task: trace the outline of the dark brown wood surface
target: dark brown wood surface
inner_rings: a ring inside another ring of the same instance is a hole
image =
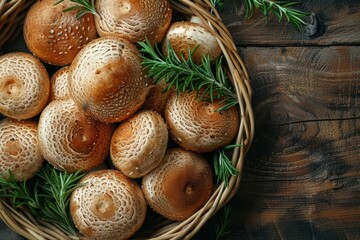
[[[306,19],[308,26],[300,33],[286,23],[280,23],[272,17],[266,25],[261,16],[257,14],[250,20],[244,20],[244,9],[239,1],[229,0],[222,14],[225,22],[233,34],[235,41],[248,69],[253,89],[253,104],[256,121],[255,139],[249,153],[246,158],[239,191],[231,202],[231,232],[225,239],[360,239],[360,1],[337,1],[333,0],[303,1],[299,8],[311,13]]]

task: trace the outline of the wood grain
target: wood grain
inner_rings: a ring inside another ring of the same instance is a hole
[[[236,196],[231,202],[234,207],[231,224],[232,231],[228,239],[360,239],[360,233],[360,71],[360,47],[283,47],[263,48],[250,47],[239,49],[248,67],[254,92],[254,108],[256,119],[256,130],[254,143],[246,159],[240,188]]]
[[[267,23],[261,13],[256,11],[252,18],[246,19],[244,6],[240,0],[227,0],[224,9],[221,13],[223,20],[232,34],[237,45],[243,45],[247,46],[254,45],[258,46],[279,45],[283,46],[298,45],[349,45],[360,44],[360,27],[359,23],[360,15],[360,1],[348,0],[319,0],[313,1],[309,0],[299,1],[302,3],[294,7],[311,14],[303,19],[307,24],[301,32],[297,32],[293,26],[285,21],[279,23],[277,18],[273,15],[270,15]]]

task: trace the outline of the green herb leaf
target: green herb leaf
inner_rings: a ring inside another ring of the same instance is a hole
[[[77,19],[81,18],[84,15],[88,13],[90,13],[96,16],[100,16],[99,15],[96,10],[95,5],[95,0],[69,0],[69,1],[77,4],[77,5],[64,9],[63,12],[73,11],[76,10],[81,10],[76,14]],[[61,3],[65,0],[59,0],[53,5],[56,5]]]
[[[299,10],[292,8],[292,7],[300,3],[298,2],[278,1],[266,0],[244,0],[246,9],[246,17],[251,18],[254,12],[254,9],[259,9],[266,18],[271,13],[276,15],[280,22],[284,17],[299,31],[301,31],[303,26],[307,24],[305,22],[302,18],[309,15],[309,14]]]
[[[231,206],[227,205],[225,205],[221,210],[219,214],[220,216],[220,223],[215,225],[215,232],[216,240],[224,239],[224,237],[228,235],[230,232],[229,227],[230,229],[230,220]]]
[[[214,166],[215,174],[217,178],[217,182],[219,183],[224,182],[225,186],[229,185],[228,184],[229,178],[232,176],[237,176],[240,172],[233,166],[231,161],[225,151],[236,147],[241,147],[241,145],[235,144],[234,145],[230,145],[226,146],[221,149],[217,150],[214,155]]]
[[[78,182],[84,175],[83,173],[77,172],[70,174],[57,170],[47,163],[45,163],[36,176],[28,181],[16,182],[12,173],[10,171],[8,179],[6,179],[0,176],[0,198],[5,198],[9,199],[12,205],[17,208],[20,208],[24,207],[30,211],[32,215],[43,220],[56,224],[64,230],[71,234],[77,234],[71,218],[69,207],[71,192],[78,186]]]
[[[153,46],[147,39],[145,42],[139,42],[140,48],[142,55],[142,63],[145,70],[147,70],[147,75],[153,79],[156,84],[163,80],[168,86],[167,90],[174,86],[176,93],[195,91],[202,94],[197,96],[199,101],[213,101],[220,99],[226,104],[217,110],[220,111],[230,108],[238,103],[236,95],[233,90],[222,67],[222,59],[221,57],[217,59],[215,64],[213,66],[208,56],[203,57],[201,65],[195,64],[192,59],[193,54],[196,48],[191,51],[188,49],[188,59],[186,59],[182,53],[179,58],[177,55],[171,45],[172,44],[168,44],[167,55],[166,57],[162,54],[157,45]],[[214,66],[216,70],[212,70]]]

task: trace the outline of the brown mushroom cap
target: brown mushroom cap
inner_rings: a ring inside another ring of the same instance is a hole
[[[50,83],[48,74],[44,66],[40,61],[30,54],[19,52],[15,52],[6,54],[0,57],[0,113],[6,116],[16,119],[28,119],[35,116],[40,113],[47,103],[50,90]]]
[[[70,66],[69,79],[69,87],[70,93],[77,104],[84,112],[101,121],[106,122],[119,122],[129,117],[139,109],[144,102],[149,92],[148,84],[148,80],[142,68],[139,52],[135,45],[117,36],[108,36],[94,40],[81,50]]]
[[[94,239],[103,240],[114,239],[118,240],[127,239],[137,231],[143,223],[145,218],[147,208],[146,201],[138,184],[125,176],[120,172],[116,170],[100,170],[86,175],[80,182],[81,187],[77,188],[72,194],[70,204],[71,215],[75,225],[78,230],[82,234],[88,239]]]
[[[229,144],[233,140],[237,133],[239,126],[239,116],[237,108],[235,106],[229,109],[222,111],[216,111],[225,104],[220,104],[220,100],[212,103],[199,101],[196,97],[196,92],[191,92],[189,93],[173,94],[168,101],[165,111],[165,117],[171,136],[175,141],[179,145],[186,149],[197,152],[209,152],[220,148]]]
[[[143,177],[142,182],[142,189],[149,205],[153,208],[152,209],[168,219],[181,221],[189,217],[206,204],[211,195],[213,186],[211,168],[209,164],[200,154],[188,151],[181,148],[168,149],[163,160],[156,169]]]
[[[205,27],[198,23],[187,21],[180,22],[174,22],[169,28],[162,42],[162,51],[164,55],[167,55],[168,44],[170,43],[176,54],[180,57],[181,52],[187,60],[188,58],[188,48],[192,51],[196,48],[192,58],[195,63],[200,64],[204,55],[208,55],[211,61],[215,59],[222,54],[221,49],[214,35]]]
[[[57,100],[50,102],[40,115],[38,130],[38,137],[41,151],[45,159],[57,168],[69,172],[74,172],[78,170],[87,171],[99,165],[105,160],[109,153],[109,147],[113,130],[112,125],[99,122],[82,113],[77,107],[71,98],[63,100]]]
[[[52,0],[43,0],[41,1],[37,1],[32,5],[27,14],[24,25],[24,39],[30,51],[45,62],[55,65],[65,65],[70,64],[80,49],[86,44],[98,36],[96,30],[93,14],[86,14],[77,20],[76,15],[79,10],[63,12],[64,9],[76,5],[68,0],[55,5],[56,1]]]
[[[115,131],[112,138],[110,150],[111,159],[114,166],[127,176],[133,178],[141,177],[145,175],[155,168],[160,163],[164,156],[167,147],[168,135],[167,127],[161,115],[153,111],[141,111],[121,123]]]
[[[34,176],[42,166],[43,160],[38,143],[37,134],[37,123],[31,120],[17,121],[6,118],[0,121],[0,175],[6,179],[9,175],[9,170],[11,171],[16,181],[28,180]]]
[[[171,22],[172,16],[172,10],[168,0],[96,0],[96,9],[100,16],[100,17],[95,18],[96,27],[99,35],[102,36],[111,35],[115,34],[132,42],[143,41],[147,37],[151,43],[156,43],[160,42]]]
[[[69,90],[68,77],[69,70],[69,66],[66,66],[61,68],[57,71],[54,74],[51,78],[50,93],[50,101],[54,100],[65,99],[71,97]]]

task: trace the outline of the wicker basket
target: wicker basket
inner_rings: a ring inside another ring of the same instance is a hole
[[[235,142],[243,147],[234,149],[232,156],[232,164],[241,172],[244,158],[252,142],[254,131],[254,118],[251,105],[251,89],[246,69],[242,60],[238,54],[234,43],[230,33],[222,22],[220,16],[208,0],[170,0],[173,9],[187,16],[195,15],[201,18],[218,39],[229,70],[228,74],[229,78],[232,82],[238,97],[240,121],[239,131]],[[134,237],[137,239],[189,239],[196,234],[203,225],[222,207],[233,197],[239,186],[241,173],[237,176],[233,176],[226,187],[223,183],[218,186],[205,206],[192,216],[186,220],[181,222],[174,222],[161,218],[149,232],[140,232]],[[34,219],[28,212],[13,209],[4,199],[0,201],[0,215],[2,220],[14,231],[28,239],[81,239],[81,236],[72,236],[63,232],[54,225]],[[0,0],[0,49],[10,38],[21,32],[21,25],[27,9],[35,0]]]

